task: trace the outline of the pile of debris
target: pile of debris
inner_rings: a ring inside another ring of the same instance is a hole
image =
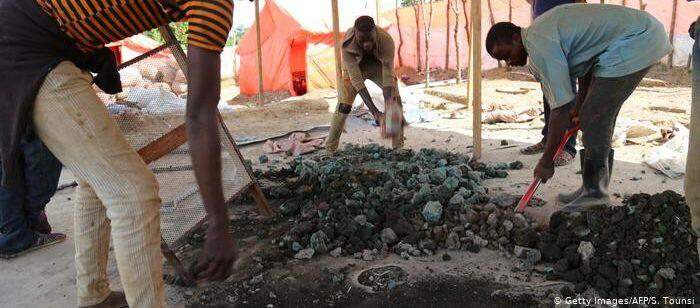
[[[667,191],[656,195],[638,194],[628,197],[624,202],[624,206],[608,208],[586,214],[569,214],[557,213],[551,219],[549,232],[542,233],[537,246],[544,260],[554,263],[551,278],[567,280],[575,284],[577,293],[581,293],[589,287],[593,287],[601,297],[658,296],[693,297],[700,293],[700,265],[698,260],[697,239],[691,232],[688,206],[681,195],[671,191]]]
[[[485,179],[507,177],[507,169],[519,169],[524,166],[521,162],[489,164],[471,163],[468,155],[452,153],[431,149],[416,151],[405,149],[393,151],[374,144],[365,146],[349,145],[331,157],[320,154],[308,157],[299,157],[284,165],[271,165],[268,171],[258,173],[267,196],[281,200],[280,212],[290,223],[291,229],[275,241],[281,249],[298,259],[308,259],[316,254],[349,255],[368,260],[373,259],[377,254],[392,251],[405,257],[429,255],[442,248],[478,251],[484,247],[496,249],[502,247],[511,251],[515,245],[534,246],[538,239],[532,220],[520,214],[513,213],[513,206],[518,197],[506,195],[491,197],[481,182]]]

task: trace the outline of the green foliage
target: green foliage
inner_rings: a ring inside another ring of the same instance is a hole
[[[187,32],[188,22],[174,22],[169,24],[176,38],[180,43],[183,47],[186,46],[187,40]],[[165,42],[157,28],[145,32],[145,35],[161,43]]]
[[[401,6],[404,7],[408,7],[416,4],[420,2],[422,0],[401,0]]]

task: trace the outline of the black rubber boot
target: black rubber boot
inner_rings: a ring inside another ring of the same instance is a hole
[[[569,193],[560,193],[558,196],[558,200],[563,203],[566,204],[576,199],[581,194],[583,190],[583,185],[576,190],[576,191]],[[579,150],[580,162],[580,166],[582,172],[584,168],[585,158],[585,149],[580,149],[582,150]]]
[[[589,210],[601,206],[607,206],[610,202],[610,198],[607,190],[609,185],[610,175],[608,160],[594,160],[586,159],[583,171],[583,190],[578,198],[569,203],[563,210],[566,212],[576,212]]]
[[[560,193],[558,196],[558,200],[563,203],[567,204],[579,197],[583,190],[583,185],[575,191],[570,193]],[[608,166],[609,174],[613,173],[612,172],[614,160],[614,153],[615,153],[614,149],[610,149],[608,160]],[[579,150],[581,170],[582,171],[584,170],[585,158],[585,149]]]

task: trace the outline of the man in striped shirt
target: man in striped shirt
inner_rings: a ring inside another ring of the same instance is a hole
[[[228,231],[229,222],[222,189],[220,156],[211,154],[220,152],[216,115],[220,92],[220,55],[231,27],[233,6],[232,0],[144,0],[124,1],[90,0],[1,0],[0,5],[0,89],[0,148],[3,172],[2,185],[10,187],[20,182],[17,175],[17,142],[29,125],[51,151],[76,176],[78,183],[75,210],[75,234],[78,306],[119,305],[127,301],[130,307],[165,307],[162,274],[162,257],[160,251],[159,195],[156,179],[141,158],[130,146],[108,115],[106,108],[92,88],[93,77],[86,70],[100,73],[94,82],[107,92],[117,92],[121,89],[115,69],[114,56],[105,51],[104,45],[174,21],[188,21],[188,92],[186,123],[194,170],[209,219],[209,224],[203,253],[195,269],[196,278],[202,280],[223,280],[228,276],[236,254],[233,237]],[[110,233],[114,242],[114,251],[125,296],[111,292],[107,278],[107,257],[109,249]]]

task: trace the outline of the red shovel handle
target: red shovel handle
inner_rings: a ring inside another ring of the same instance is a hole
[[[515,212],[522,212],[534,195],[537,189],[541,183],[541,179],[535,178],[528,188],[526,192],[520,200],[518,204],[515,209]],[[569,139],[574,136],[578,131],[580,127],[576,126],[566,132],[555,152],[554,159],[559,155],[564,148]]]

